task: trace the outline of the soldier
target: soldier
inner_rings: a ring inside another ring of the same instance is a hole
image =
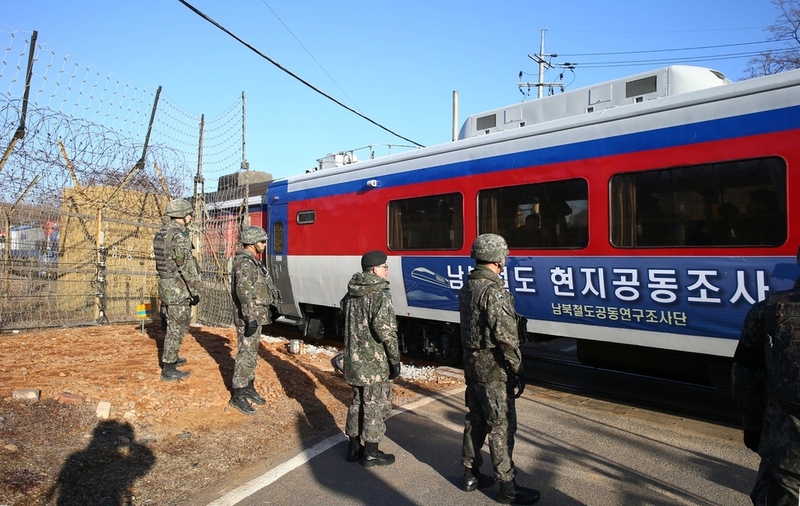
[[[744,430],[744,444],[762,457],[756,482],[750,496],[754,505],[797,505],[800,485],[800,386],[798,382],[800,375],[800,277],[798,277],[792,289],[776,293],[752,307],[745,318],[739,342],[735,352],[732,373],[732,393],[742,414]],[[800,266],[800,248],[796,260]]]
[[[265,252],[267,235],[263,228],[256,226],[248,226],[241,233],[242,248],[237,251],[232,266],[232,297],[236,309],[234,317],[238,346],[232,383],[233,394],[229,404],[243,413],[249,415],[255,413],[249,401],[263,406],[266,402],[254,388],[255,370],[257,362],[261,326],[271,324],[270,305],[276,303],[276,289],[266,266],[256,256]]]
[[[364,467],[391,465],[396,458],[377,449],[385,433],[385,420],[392,408],[392,380],[398,377],[401,371],[397,334],[397,323],[389,289],[387,255],[381,251],[372,251],[361,256],[362,272],[354,274],[348,284],[348,291],[341,301],[345,350],[343,365],[344,381],[352,386],[353,398],[347,414],[345,431],[349,439],[347,460],[352,462],[358,461]]]
[[[167,328],[161,360],[162,364],[161,380],[172,381],[189,376],[189,372],[176,369],[186,363],[186,359],[178,356],[183,339],[188,330],[191,317],[191,306],[196,306],[200,301],[199,292],[200,279],[198,266],[193,255],[187,227],[191,223],[193,210],[191,204],[185,200],[179,199],[168,202],[166,214],[168,218],[154,237],[153,247],[159,279],[158,286],[162,309],[167,318]]]
[[[496,501],[505,504],[534,504],[541,496],[537,490],[516,486],[515,479],[516,471],[513,464],[514,437],[517,428],[516,421],[515,399],[521,395],[525,386],[521,353],[519,347],[517,315],[512,294],[504,289],[504,283],[499,274],[503,271],[508,251],[506,241],[500,235],[484,234],[476,237],[471,250],[471,257],[476,260],[476,268],[469,273],[468,281],[459,291],[459,309],[464,371],[466,381],[465,404],[468,410],[465,420],[462,454],[462,460],[465,470],[461,488],[467,492],[492,486],[496,480],[500,482],[500,488]],[[480,451],[488,435],[494,478],[481,474],[482,457]]]

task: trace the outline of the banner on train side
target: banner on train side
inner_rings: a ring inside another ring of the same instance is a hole
[[[695,257],[510,257],[502,275],[507,289],[514,293],[517,311],[531,319],[684,334],[738,339],[745,314],[754,303],[777,291],[791,288],[800,271],[795,258]],[[474,268],[474,260],[462,257],[403,257],[403,278],[409,306],[458,311],[458,290],[466,283],[469,271]]]

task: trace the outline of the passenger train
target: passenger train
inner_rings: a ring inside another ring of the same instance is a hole
[[[293,321],[310,337],[335,334],[339,303],[364,251],[379,249],[388,252],[389,277],[403,351],[454,364],[460,356],[458,293],[474,263],[469,249],[478,234],[495,233],[505,237],[511,250],[502,278],[515,297],[517,311],[528,319],[528,332],[537,339],[575,338],[581,362],[725,386],[744,315],[755,302],[792,285],[799,272],[795,258],[800,242],[800,70],[734,83],[710,68],[673,66],[469,116],[454,142],[326,168],[271,182],[262,201],[269,238],[267,261],[282,296],[279,311],[282,321]]]

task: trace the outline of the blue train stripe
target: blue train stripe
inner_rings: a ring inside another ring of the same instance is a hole
[[[800,105],[786,108],[646,131],[573,143],[438,166],[429,167],[380,176],[382,188],[405,185],[412,183],[427,183],[446,179],[539,165],[573,162],[581,160],[632,153],[631,146],[637,146],[639,151],[654,150],[773,133],[800,128]],[[292,191],[287,188],[286,198],[291,201],[327,197],[361,191],[365,188],[367,178],[360,179],[313,188]]]

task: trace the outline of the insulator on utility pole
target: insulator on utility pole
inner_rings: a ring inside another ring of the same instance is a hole
[[[557,57],[557,54],[544,54],[545,42],[545,35],[546,29],[541,29],[540,50],[537,55],[528,54],[529,58],[535,61],[538,65],[539,70],[538,75],[538,79],[537,83],[523,82],[518,83],[519,89],[534,87],[538,89],[537,95],[538,99],[543,97],[543,91],[544,87],[562,86],[562,84],[557,82],[549,83],[544,82],[544,74],[545,70],[554,67],[545,58]],[[522,75],[522,72],[520,72],[520,79]]]

